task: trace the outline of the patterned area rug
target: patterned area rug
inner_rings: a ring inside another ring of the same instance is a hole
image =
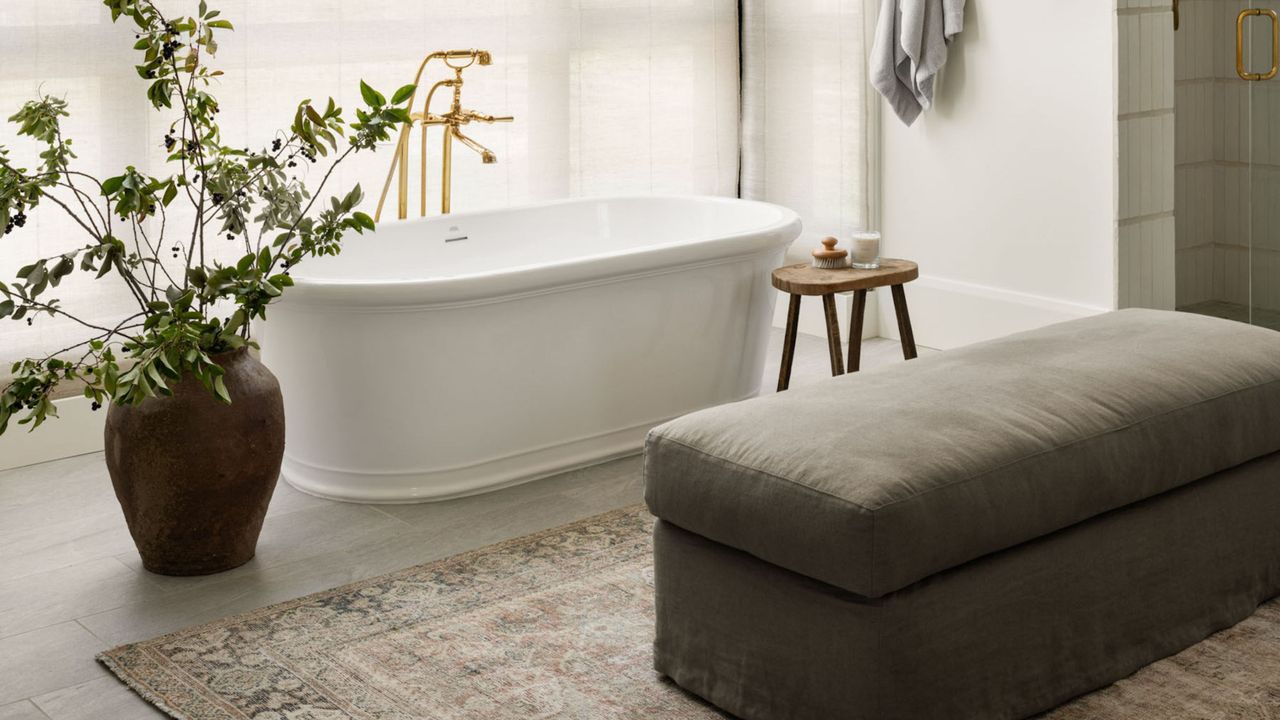
[[[694,719],[727,717],[653,673],[651,654],[653,607],[650,515],[641,507],[633,507],[501,544],[105,652],[98,659],[149,702],[182,720],[337,720],[343,718],[409,719]],[[1202,719],[1280,720],[1280,605],[1271,603],[1244,622],[1127,679],[1051,712],[1051,720],[1181,720]]]

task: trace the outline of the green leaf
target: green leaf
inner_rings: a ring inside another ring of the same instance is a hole
[[[221,374],[213,379],[213,389],[216,396],[224,402],[230,404],[231,402],[231,398],[226,388],[226,387]]]
[[[362,97],[367,104],[373,106],[380,106],[385,105],[386,101],[384,96],[375,90],[364,81],[360,81],[360,90]]]
[[[238,309],[227,322],[223,329],[223,334],[234,334],[243,324],[246,318],[244,311],[242,309]]]
[[[392,98],[391,104],[398,105],[409,99],[415,91],[417,86],[413,84],[409,84],[398,89],[394,94]]]
[[[145,369],[146,375],[150,378],[157,390],[167,390],[168,388],[161,373],[153,362],[147,364]]]
[[[232,30],[234,29],[232,23],[224,19],[219,20],[214,20],[207,23],[208,27]]]

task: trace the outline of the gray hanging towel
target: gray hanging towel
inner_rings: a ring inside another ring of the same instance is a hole
[[[932,106],[935,76],[946,62],[949,42],[962,30],[965,0],[883,0],[870,59],[870,75],[872,84],[887,100],[900,119],[909,127],[922,111]]]

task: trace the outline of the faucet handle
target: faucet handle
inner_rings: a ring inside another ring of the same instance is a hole
[[[513,122],[514,116],[495,116],[468,110],[465,114],[468,120],[486,123],[505,122]]]

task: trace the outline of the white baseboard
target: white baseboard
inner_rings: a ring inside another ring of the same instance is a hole
[[[931,276],[924,276],[904,286],[915,339],[918,345],[939,349],[950,349],[1054,323],[1108,312],[1110,308],[1098,307],[981,285]],[[887,290],[881,290],[880,317],[881,336],[899,338],[892,301]]]
[[[821,298],[816,296],[805,296],[801,304],[799,332],[824,338],[826,334],[825,318]],[[877,293],[869,293],[864,318],[863,338],[879,337],[880,333]],[[842,342],[847,342],[849,333],[853,294],[836,294],[836,307]],[[774,327],[785,329],[790,295],[779,291],[775,306]]]
[[[18,467],[95,452],[103,450],[103,436],[106,409],[95,412],[90,409],[90,401],[82,397],[72,397],[54,401],[58,411],[58,417],[49,419],[33,432],[28,432],[29,426],[19,425],[13,419],[4,435],[0,435],[0,471]]]

